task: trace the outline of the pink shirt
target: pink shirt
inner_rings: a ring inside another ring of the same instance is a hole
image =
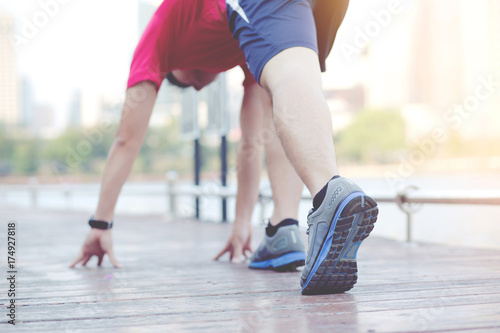
[[[226,4],[224,0],[164,0],[152,18],[145,30],[134,53],[127,88],[146,80],[154,82],[158,90],[167,73],[175,69],[196,69],[212,73],[220,73],[239,65],[245,70],[245,78],[244,86],[254,81],[253,77],[246,68],[244,54],[239,48],[238,41],[233,38],[229,28],[226,11]]]

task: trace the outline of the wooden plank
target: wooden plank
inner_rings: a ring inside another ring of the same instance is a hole
[[[20,318],[31,318],[31,320],[82,319],[90,317],[96,313],[107,314],[103,317],[116,317],[136,315],[146,316],[153,312],[164,314],[175,314],[184,313],[188,315],[194,307],[206,312],[223,312],[230,311],[234,308],[243,308],[247,311],[269,310],[278,308],[293,309],[297,307],[304,310],[318,308],[343,312],[366,312],[408,309],[420,309],[450,307],[462,305],[485,304],[500,304],[500,294],[485,293],[465,294],[456,294],[455,290],[451,289],[444,292],[426,296],[420,296],[416,294],[409,298],[399,297],[384,299],[385,298],[362,297],[348,293],[339,295],[324,295],[316,297],[302,297],[296,292],[273,292],[254,294],[245,293],[225,295],[224,294],[198,297],[135,299],[122,301],[104,297],[97,302],[83,303],[69,303],[28,306],[22,306],[18,308]]]
[[[246,266],[212,261],[212,257],[226,240],[231,226],[186,221],[174,223],[166,223],[155,217],[139,219],[132,217],[120,218],[114,233],[117,255],[126,268],[117,270],[110,267],[96,268],[92,266],[72,270],[67,268],[88,229],[84,222],[87,217],[80,214],[67,214],[15,212],[20,234],[18,293],[18,325],[14,328],[0,324],[0,329],[31,332],[91,329],[95,331],[146,332],[187,330],[229,332],[321,331],[326,330],[359,332],[448,331],[472,330],[491,332],[500,329],[500,251],[424,244],[414,247],[408,247],[396,242],[370,236],[359,251],[359,282],[353,290],[345,294],[305,297],[300,295],[299,278],[301,272],[284,273],[250,270]],[[255,230],[254,244],[256,248],[263,230]],[[6,305],[5,295],[0,295],[0,305]]]
[[[104,299],[108,301],[144,300],[167,299],[194,297],[198,298],[207,297],[228,296],[232,295],[239,296],[241,293],[241,289],[226,290],[222,289],[191,289],[187,291],[174,292],[172,289],[149,288],[145,290],[137,289],[129,291],[123,289],[110,291],[110,295],[97,295],[91,291],[86,295],[57,295],[50,297],[42,297],[18,298],[18,302],[19,306],[40,306],[62,304],[69,304],[94,303]],[[441,286],[437,288],[412,290],[400,290],[396,291],[392,290],[385,291],[375,290],[370,293],[365,293],[355,290],[348,293],[356,296],[357,302],[366,302],[371,301],[378,302],[384,300],[398,300],[418,298],[433,298],[437,296],[443,297],[458,296],[468,296],[484,294],[500,295],[500,285],[480,285],[478,286],[464,286],[460,287],[450,286],[445,287]],[[246,293],[256,296],[267,294],[270,290],[251,290]],[[288,294],[294,294],[294,290],[282,291],[278,291],[274,288],[272,292],[283,297]]]
[[[71,330],[79,328],[92,329],[98,328],[115,329],[120,328],[120,332],[124,331],[145,330],[149,325],[151,329],[160,329],[165,331],[188,330],[197,330],[202,328],[207,331],[219,331],[268,332],[293,331],[297,332],[335,330],[333,331],[364,332],[374,331],[380,332],[438,331],[443,330],[455,331],[467,329],[496,328],[500,327],[498,320],[500,313],[497,305],[469,305],[433,309],[428,312],[417,312],[412,309],[394,310],[380,312],[350,313],[343,311],[344,307],[324,309],[326,308],[284,310],[280,308],[274,308],[263,311],[248,310],[237,308],[232,311],[216,312],[194,311],[190,313],[170,314],[152,313],[148,315],[118,316],[110,318],[96,314],[95,317],[78,320],[42,320],[38,322],[27,322],[17,326],[15,330],[22,329],[27,330],[36,328],[40,330],[49,331],[53,329],[60,329]]]

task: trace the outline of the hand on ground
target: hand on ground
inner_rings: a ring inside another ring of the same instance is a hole
[[[108,255],[113,266],[117,268],[123,267],[120,265],[115,257],[113,250],[112,237],[111,230],[104,230],[92,228],[89,232],[85,240],[80,252],[77,257],[70,266],[70,268],[74,268],[80,261],[84,267],[90,259],[94,255],[98,257],[98,266],[101,266],[103,258],[106,253]]]
[[[240,263],[244,261],[242,257],[248,258],[253,252],[251,248],[251,244],[252,228],[250,227],[237,225],[235,224],[233,228],[232,232],[225,246],[213,260],[218,260],[221,256],[228,252],[230,256],[230,261],[233,263]]]

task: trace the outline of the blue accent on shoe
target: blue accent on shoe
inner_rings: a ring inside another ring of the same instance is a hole
[[[361,243],[362,242],[355,242],[357,243],[353,243],[343,257],[343,258],[348,259],[356,259],[357,252]]]
[[[338,219],[346,205],[353,199],[359,197],[366,195],[362,192],[354,192],[347,196],[337,210],[335,215],[330,226],[327,238],[324,243],[317,260],[311,271],[309,274],[308,278],[303,286],[302,291],[307,287],[311,279],[314,275],[321,264],[326,257],[331,247],[333,239],[333,236]],[[346,241],[345,244],[347,244],[351,241],[355,234],[356,233],[352,233]],[[339,257],[337,261],[341,258]]]
[[[281,225],[276,231],[274,235],[270,236],[266,234],[257,250],[254,253],[251,258],[250,268],[257,268],[264,269],[271,268],[278,271],[294,271],[297,267],[305,264],[305,248],[297,222],[289,225]]]
[[[272,268],[276,268],[305,260],[306,256],[305,252],[293,252],[280,256],[280,257],[267,260],[258,262],[250,262],[249,267],[252,268],[257,268],[264,269],[272,267]]]

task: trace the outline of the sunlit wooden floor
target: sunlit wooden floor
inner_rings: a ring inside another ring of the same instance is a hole
[[[359,252],[359,282],[353,290],[344,294],[317,296],[300,296],[299,272],[285,273],[249,270],[244,264],[237,265],[210,260],[225,242],[232,226],[188,221],[165,222],[159,217],[117,217],[114,231],[115,251],[124,269],[113,269],[106,258],[102,268],[97,268],[94,258],[86,268],[69,269],[68,265],[76,255],[88,229],[86,223],[87,215],[55,213],[8,211],[2,211],[2,268],[7,272],[5,235],[8,220],[17,220],[18,238],[17,323],[15,327],[6,324],[6,290],[0,290],[0,331],[31,332],[85,331],[100,332],[166,332],[189,331],[228,332],[408,332],[421,331],[444,332],[470,331],[477,332],[500,332],[500,251],[422,244],[411,248],[394,241],[371,237],[365,241]],[[255,230],[254,241],[256,247],[264,231]]]

